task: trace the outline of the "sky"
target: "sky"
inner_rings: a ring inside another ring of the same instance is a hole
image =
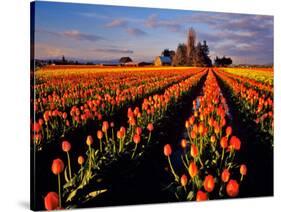
[[[228,13],[204,12],[197,11],[128,7],[85,4],[46,2],[35,2],[35,59],[53,59],[61,58],[63,54],[66,59],[71,59],[95,61],[105,61],[115,60],[125,56],[130,56],[135,62],[148,61],[153,61],[155,57],[160,55],[165,48],[176,50],[179,43],[186,43],[187,39],[187,31],[192,26],[196,32],[197,42],[205,40],[209,46],[211,59],[224,56],[231,57],[234,64],[273,64],[273,16],[251,15]]]

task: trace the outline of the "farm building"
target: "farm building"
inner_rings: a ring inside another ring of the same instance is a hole
[[[133,62],[133,60],[129,57],[121,57],[119,61],[120,66],[121,65],[125,65],[127,63]]]
[[[155,66],[160,66],[171,65],[172,63],[172,61],[170,57],[164,56],[159,56],[155,58],[154,63]]]

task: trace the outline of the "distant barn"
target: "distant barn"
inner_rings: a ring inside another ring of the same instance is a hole
[[[121,57],[119,61],[120,66],[121,65],[125,65],[126,63],[130,63],[134,61],[129,57]]]
[[[172,64],[172,61],[170,57],[166,56],[157,56],[154,61],[154,65],[157,66],[163,66],[167,65],[168,66]]]

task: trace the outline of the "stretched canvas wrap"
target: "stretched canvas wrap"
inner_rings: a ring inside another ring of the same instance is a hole
[[[68,3],[44,2],[32,2],[31,8],[31,210],[51,210],[168,202],[199,201],[252,197],[273,196],[273,100],[273,16],[179,10]]]

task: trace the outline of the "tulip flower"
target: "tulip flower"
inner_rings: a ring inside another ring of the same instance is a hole
[[[235,136],[232,136],[230,140],[230,147],[233,149],[238,150],[236,151],[240,150],[241,144],[241,142],[239,138]]]
[[[198,169],[195,163],[196,162],[191,162],[188,169],[189,173],[189,174],[191,177],[192,178],[193,178],[197,175],[198,171]]]
[[[208,197],[206,193],[200,190],[197,192],[196,199],[196,201],[204,201],[208,200]]]
[[[64,164],[62,160],[58,158],[58,159],[53,160],[52,167],[52,172],[56,175],[58,175],[58,184],[59,200],[59,207],[61,207],[61,187],[60,178],[60,174],[64,169]]]
[[[133,159],[137,149],[137,145],[140,143],[141,139],[140,135],[136,134],[133,136],[133,142],[135,143],[135,147],[131,158]]]
[[[236,197],[238,195],[239,191],[239,185],[236,180],[231,179],[228,183],[226,187],[227,194],[231,197]]]
[[[92,147],[91,146],[93,142],[93,139],[91,135],[88,135],[86,141],[87,144],[89,149],[89,153],[88,157],[89,161],[89,172],[91,170],[92,166]]]
[[[187,185],[188,179],[186,175],[184,173],[181,177],[181,181],[180,179],[181,183],[181,185],[184,187]]]
[[[240,171],[241,177],[240,181],[244,180],[243,179],[243,175],[244,177],[247,173],[247,166],[244,164],[243,163],[240,167]]]
[[[229,137],[232,133],[232,127],[230,126],[229,125],[226,129],[226,136]]]
[[[55,210],[59,208],[59,197],[57,193],[55,192],[50,192],[45,196],[44,201],[45,209],[48,210]]]
[[[187,146],[187,140],[186,139],[182,139],[181,142],[181,146],[184,150]]]
[[[224,169],[221,175],[221,178],[224,183],[228,182],[228,181],[230,177],[230,173],[228,169]]]
[[[66,151],[68,162],[69,176],[71,180],[72,178],[71,166],[69,152],[71,148],[71,144],[67,141],[63,141],[62,144],[62,148],[65,153]]]
[[[102,152],[102,142],[103,132],[100,130],[97,131],[97,136],[99,140],[100,144],[100,152]]]
[[[204,185],[204,189],[208,192],[210,192],[208,193],[212,192],[215,186],[215,182],[213,176],[211,175],[207,175],[205,178],[203,185]]]
[[[179,181],[179,177],[178,176],[175,172],[172,165],[170,158],[170,156],[172,153],[172,149],[170,145],[171,144],[166,144],[164,147],[164,154],[168,159],[168,161],[171,171],[175,178],[176,183],[177,182]]]
[[[148,143],[149,143],[151,138],[151,134],[154,128],[153,124],[151,123],[150,122],[147,126],[147,128],[149,132]]]
[[[190,153],[193,158],[197,158],[198,154],[198,149],[196,145],[192,144],[191,147]]]
[[[109,143],[108,139],[108,135],[107,132],[109,127],[109,123],[106,121],[104,121],[102,125],[102,130],[105,134],[105,136],[107,144]]]

